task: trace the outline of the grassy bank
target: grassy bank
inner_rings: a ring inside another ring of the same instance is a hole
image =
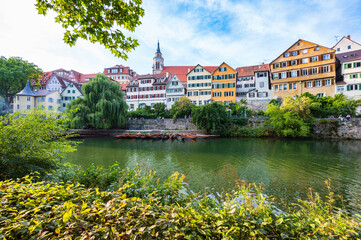
[[[69,166],[43,181],[28,176],[19,180],[9,180],[0,182],[0,238],[12,239],[175,239],[357,239],[361,237],[360,216],[350,216],[334,206],[333,192],[329,194],[328,198],[325,202],[316,194],[310,194],[308,201],[298,201],[286,214],[273,206],[273,199],[262,194],[262,187],[239,181],[234,191],[219,196],[194,194],[183,183],[184,176],[176,173],[163,182],[157,179],[153,171],[145,173],[139,169],[120,170],[116,165],[108,169],[93,167],[83,170]]]

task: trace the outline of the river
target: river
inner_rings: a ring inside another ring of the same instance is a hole
[[[269,195],[276,197],[278,204],[282,201],[289,203],[296,202],[297,198],[306,199],[310,187],[324,196],[327,192],[324,180],[331,179],[332,192],[342,196],[346,209],[352,213],[361,212],[361,141],[296,140],[292,139],[258,138],[244,138],[203,140],[194,142],[139,140],[119,140],[112,138],[90,138],[81,140],[77,151],[69,154],[66,158],[72,163],[85,167],[93,163],[96,165],[109,166],[117,162],[123,168],[139,165],[147,169],[156,170],[159,177],[164,178],[177,171],[186,175],[185,180],[193,191],[201,192],[205,190],[212,191],[227,191],[234,187],[236,179],[259,183],[263,182],[265,186],[265,192]]]

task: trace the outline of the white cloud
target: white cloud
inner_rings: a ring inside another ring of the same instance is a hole
[[[103,68],[117,64],[128,65],[139,73],[147,73],[151,72],[152,59],[155,53],[157,40],[160,40],[161,48],[166,65],[218,65],[224,61],[235,67],[256,64],[264,61],[268,62],[274,59],[292,44],[300,38],[331,47],[335,42],[335,35],[341,36],[351,34],[354,40],[361,41],[361,34],[358,30],[361,22],[358,14],[361,7],[357,0],[353,0],[341,3],[337,0],[291,1],[269,1],[193,0],[174,0],[144,1],[145,15],[141,24],[132,35],[139,39],[140,46],[134,51],[130,53],[128,62],[113,56],[101,46],[80,40],[75,47],[70,47],[63,42],[63,30],[59,24],[55,24],[52,16],[41,16],[37,14],[34,4],[36,0],[13,0],[0,3],[0,37],[1,55],[10,56],[18,56],[35,63],[44,70],[50,70],[59,68],[74,69],[84,73],[102,72]]]

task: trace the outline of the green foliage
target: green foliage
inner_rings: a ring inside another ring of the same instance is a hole
[[[22,177],[32,172],[36,171],[42,175],[59,166],[60,161],[66,153],[76,150],[74,149],[75,142],[65,140],[69,136],[64,133],[65,129],[64,124],[65,120],[54,113],[50,114],[39,110],[34,111],[22,112],[18,111],[11,115],[0,117],[0,180]]]
[[[357,239],[361,237],[361,226],[359,221],[334,206],[334,195],[331,191],[327,201],[323,201],[317,194],[310,193],[308,201],[301,201],[286,213],[279,210],[272,205],[273,199],[263,194],[260,186],[239,181],[238,187],[234,192],[216,197],[212,196],[194,194],[188,191],[178,173],[174,174],[162,183],[154,178],[154,171],[144,175],[138,170],[128,170],[120,181],[119,189],[112,191],[100,191],[96,188],[85,188],[79,184],[34,182],[32,178],[26,177],[21,180],[0,182],[0,238],[13,239],[286,239]]]
[[[168,115],[167,112],[166,108],[166,104],[164,103],[157,103],[153,105],[154,112],[157,117],[164,117]]]
[[[99,43],[112,52],[115,56],[120,57],[126,60],[128,58],[127,53],[139,45],[138,41],[130,37],[126,37],[124,32],[134,32],[135,28],[141,24],[140,17],[144,16],[144,10],[141,6],[142,2],[141,0],[124,1],[120,0],[104,1],[82,0],[83,1],[71,0],[37,0],[35,5],[39,14],[46,15],[49,10],[56,13],[55,21],[61,24],[65,30],[64,37],[64,42],[71,46],[75,45],[76,41],[80,38],[90,41],[92,43]]]
[[[192,122],[196,125],[198,129],[202,129],[207,131],[208,133],[217,134],[223,134],[226,130],[229,120],[228,114],[225,106],[216,102],[214,102],[195,108],[192,112]]]
[[[169,118],[170,116],[169,112],[166,108],[166,105],[163,103],[157,103],[153,105],[153,109],[149,106],[147,105],[143,108],[138,107],[135,111],[131,111],[128,113],[131,118],[139,118],[150,119],[154,119],[158,117],[162,117]]]
[[[14,57],[6,58],[2,56],[0,58],[0,96],[4,97],[6,105],[10,102],[12,97],[19,92],[25,87],[27,80],[32,81],[38,82],[41,75],[42,71],[38,66],[25,60],[19,57]]]
[[[310,106],[310,110],[313,116],[318,117],[326,118],[330,116],[338,117],[341,113],[344,117],[349,114],[352,116],[356,116],[356,108],[360,103],[360,101],[351,99],[346,96],[342,94],[338,94],[333,97],[318,97],[313,95],[309,93],[305,93],[300,96],[304,96],[311,99]]]
[[[309,106],[310,106],[311,99],[305,96],[294,99],[287,96],[281,106],[270,104],[268,105],[266,113],[269,117],[269,124],[277,136],[292,137],[309,137],[311,133],[311,127],[313,120]]]
[[[186,97],[180,97],[172,106],[170,110],[169,111],[171,115],[172,115],[174,119],[177,118],[182,118],[185,116],[189,117],[187,116],[191,115],[193,106],[191,103],[191,101]]]
[[[110,128],[117,128],[126,124],[127,109],[127,105],[124,99],[124,94],[121,90],[119,85],[115,82],[111,82],[105,75],[99,74],[88,83],[82,86],[82,90],[84,97],[73,100],[67,107],[70,118],[70,128],[80,128],[86,125],[91,125],[97,128],[109,129]]]

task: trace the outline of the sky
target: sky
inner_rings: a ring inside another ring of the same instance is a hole
[[[152,62],[156,49],[158,39],[166,66],[196,65],[200,64],[204,66],[210,65],[217,66],[225,62],[234,68],[271,62],[299,39],[304,39],[328,47],[335,46],[337,36],[339,40],[344,36],[351,35],[352,40],[361,43],[361,1],[357,0],[340,1],[336,0],[309,0],[305,1],[287,0],[245,0],[145,0],[143,4],[145,11],[145,16],[141,19],[142,23],[131,36],[139,40],[140,45],[130,53],[127,61],[113,56],[110,52],[100,45],[90,43],[84,40],[78,40],[76,46],[71,47],[63,42],[63,30],[60,24],[54,22],[54,13],[44,16],[38,15],[35,6],[35,0],[3,0],[0,4],[0,55],[5,57],[18,56],[37,65],[44,71],[49,71],[61,68],[69,70],[73,69],[85,74],[103,72],[104,68],[120,64],[130,67],[139,74],[152,73]]]

